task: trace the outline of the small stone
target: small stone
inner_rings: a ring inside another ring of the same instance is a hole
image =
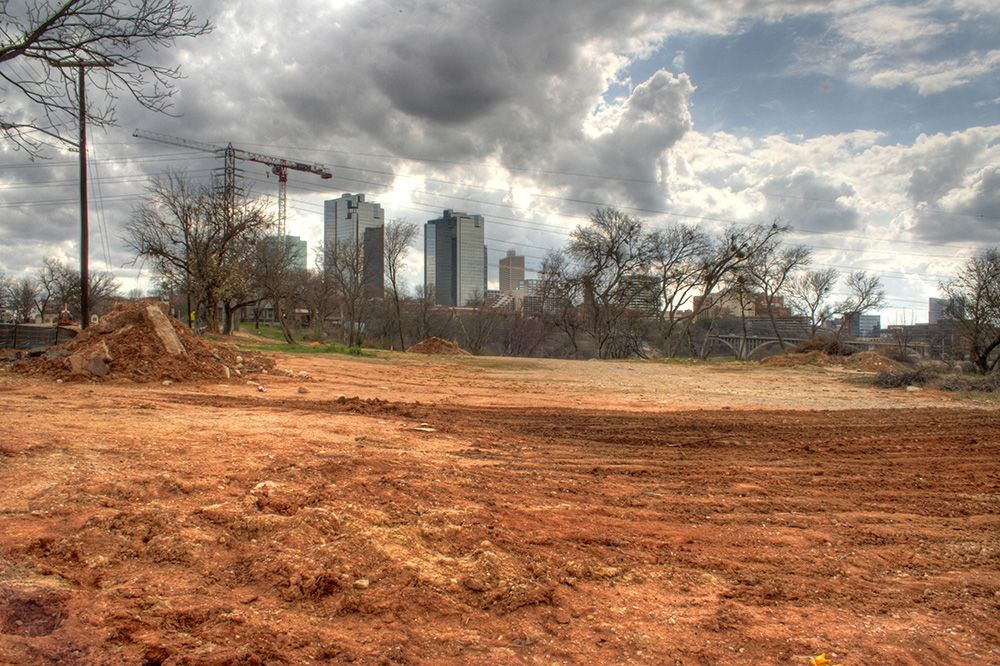
[[[479,577],[473,576],[466,576],[462,581],[463,586],[472,591],[481,592],[488,590],[490,587],[488,583]]]
[[[908,392],[918,392],[923,390],[922,388],[917,386],[912,385],[908,385],[905,390]]]
[[[571,616],[567,611],[563,610],[557,610],[554,615],[553,618],[556,623],[565,625],[571,623]]]
[[[231,377],[231,371],[229,367],[223,364],[222,369],[223,367],[223,372],[225,379],[230,379]]]
[[[299,387],[296,391],[300,394],[305,394],[309,393],[308,389],[304,387]]]
[[[61,384],[65,382],[64,381],[63,379],[57,379],[56,382],[57,384]]]
[[[369,588],[370,583],[369,579],[365,578],[361,578],[354,581],[353,586],[356,589],[361,590],[365,590]]]
[[[168,379],[169,380],[164,380],[162,383],[163,386],[168,386],[172,385],[173,382],[172,381]]]
[[[243,357],[238,355],[235,360],[238,365],[243,363]]]

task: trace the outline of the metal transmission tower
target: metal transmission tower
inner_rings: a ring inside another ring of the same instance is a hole
[[[174,137],[158,133],[136,129],[133,133],[134,137],[187,148],[213,153],[225,159],[224,189],[227,205],[231,211],[234,204],[236,186],[235,181],[235,159],[260,163],[271,167],[271,172],[277,175],[279,183],[278,202],[278,236],[282,241],[286,234],[286,195],[288,174],[289,170],[301,171],[315,174],[324,179],[332,179],[332,173],[324,165],[305,163],[242,150],[233,147],[231,143],[224,147],[207,143]]]

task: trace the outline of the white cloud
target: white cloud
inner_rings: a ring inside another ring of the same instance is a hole
[[[911,63],[898,67],[885,67],[868,57],[860,58],[851,63],[851,73],[852,79],[875,87],[892,89],[904,86],[911,86],[924,96],[938,94],[969,83],[975,79],[989,75],[1000,69],[1000,50],[993,50],[986,53],[973,53],[964,58],[930,63]]]

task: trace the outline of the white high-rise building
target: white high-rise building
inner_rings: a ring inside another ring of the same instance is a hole
[[[335,199],[324,201],[324,251],[345,242],[361,246],[364,256],[364,278],[366,295],[373,297],[381,296],[383,289],[384,253],[384,212],[379,203],[366,201],[364,194],[352,194],[346,193]]]
[[[363,241],[365,230],[371,228],[384,227],[384,213],[379,203],[366,201],[364,194],[352,194],[344,193],[339,198],[324,201],[324,244],[328,246],[345,241],[359,242]]]

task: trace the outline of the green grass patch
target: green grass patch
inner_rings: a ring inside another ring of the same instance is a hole
[[[282,342],[271,343],[263,342],[241,341],[237,344],[238,348],[266,352],[276,352],[317,355],[328,354],[339,354],[360,357],[375,357],[375,352],[364,350],[359,347],[351,347],[337,343],[323,344],[319,345],[311,344],[289,344]]]

